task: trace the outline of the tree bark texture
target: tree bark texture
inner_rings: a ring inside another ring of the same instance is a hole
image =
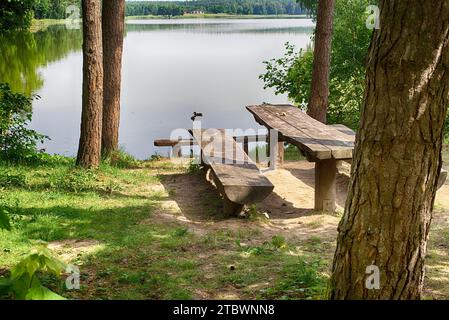
[[[335,4],[335,0],[318,0],[317,21],[315,34],[314,57],[312,78],[311,93],[307,114],[322,123],[326,123],[326,117],[329,100],[329,82],[331,54],[333,23],[333,16]]]
[[[103,61],[104,75],[103,86],[104,90],[103,111],[102,148],[103,157],[107,157],[114,151],[118,149],[119,137],[120,107],[121,81],[122,58],[125,20],[125,0],[117,0],[113,1],[103,1],[102,29],[103,31]]]
[[[77,160],[77,165],[87,168],[97,167],[100,164],[101,152],[102,110],[103,106],[103,67],[101,21],[101,0],[82,0],[83,18],[83,80],[82,109],[81,130]]]
[[[442,162],[441,158],[443,127],[448,104],[449,80],[449,0],[431,1],[380,0],[380,29],[374,32],[370,48],[366,82],[365,102],[358,134],[345,212],[339,226],[338,242],[334,260],[330,288],[330,299],[419,299],[423,288],[425,255],[435,196]],[[380,273],[380,288],[368,290],[366,285],[367,269],[371,265],[378,266]]]

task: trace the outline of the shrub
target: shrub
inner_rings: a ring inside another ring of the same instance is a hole
[[[29,28],[31,24],[33,16],[33,10],[34,0],[10,0],[6,1],[0,1],[0,32],[7,30],[25,30]]]
[[[39,276],[42,273],[48,273],[56,276],[60,276],[64,270],[65,264],[54,257],[48,249],[44,248],[40,248],[37,252],[30,255],[21,260],[17,265],[12,268],[10,276],[7,278],[0,278],[0,297],[5,298],[10,298],[22,300],[63,300],[64,298],[42,285]]]
[[[39,153],[36,147],[38,142],[42,143],[49,138],[28,128],[27,126],[32,120],[32,100],[40,97],[36,96],[28,97],[20,93],[13,93],[8,84],[0,84],[0,158],[12,161],[26,161],[31,158],[35,157]]]
[[[91,170],[87,170],[81,169],[76,168],[57,176],[53,177],[51,183],[52,187],[67,191],[76,193],[90,191],[95,190],[97,183],[97,176],[95,172]]]
[[[114,167],[125,169],[138,167],[139,162],[132,156],[127,153],[123,150],[116,150],[111,154],[109,158],[105,160],[105,164],[106,163]]]
[[[25,174],[23,173],[16,173],[9,170],[0,170],[0,187],[8,188],[9,187],[26,187],[27,185],[27,178]]]
[[[196,161],[198,160],[192,160],[189,164],[187,168],[187,173],[190,174],[195,174],[199,172],[202,168],[201,164]]]
[[[9,219],[8,215],[8,211],[5,210],[0,208],[0,230],[11,230],[10,220]]]
[[[357,130],[360,117],[360,112],[363,102],[365,74],[365,63],[372,31],[366,28],[366,23],[367,14],[365,10],[370,1],[366,0],[357,0],[351,1],[337,0],[334,17],[334,27],[332,47],[332,57],[330,75],[330,88],[328,118],[328,123],[341,123]],[[265,88],[274,88],[277,95],[287,93],[290,99],[295,103],[304,105],[309,101],[313,64],[313,53],[311,48],[296,52],[295,47],[287,43],[284,57],[279,58],[264,62],[266,66],[266,73],[259,77],[265,82]]]

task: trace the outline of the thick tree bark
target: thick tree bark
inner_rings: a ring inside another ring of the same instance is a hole
[[[103,113],[102,148],[103,157],[108,157],[112,152],[118,148],[119,133],[120,111],[121,75],[124,30],[125,8],[125,0],[116,0],[114,1],[103,1],[103,8],[102,24],[103,34],[103,55],[104,77],[103,86],[104,90]]]
[[[335,0],[318,0],[317,21],[315,34],[314,57],[311,90],[311,94],[307,113],[310,116],[321,122],[326,123],[326,117],[328,105],[329,91],[329,83],[331,52],[332,38],[333,22],[333,16],[335,4]]]
[[[448,104],[449,82],[449,0],[433,1],[381,0],[380,30],[374,32],[370,50],[367,73],[365,100],[352,168],[352,174],[344,216],[339,226],[338,242],[334,260],[330,289],[330,299],[419,299],[422,291],[424,275],[424,262],[429,229],[441,165],[443,126]],[[380,273],[380,288],[368,290],[366,284],[368,275],[367,266],[378,266]]]
[[[101,0],[82,0],[83,18],[83,83],[81,131],[77,161],[77,165],[87,168],[95,167],[99,165],[101,156],[101,142],[102,120],[103,96],[103,67],[101,23]]]

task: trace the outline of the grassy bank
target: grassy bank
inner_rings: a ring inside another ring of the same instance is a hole
[[[55,25],[61,25],[65,24],[67,20],[63,19],[33,19],[30,29],[31,32],[36,32],[44,30],[50,26]]]
[[[321,298],[325,289],[327,264],[320,257],[320,242],[308,242],[298,251],[295,243],[287,241],[282,235],[266,235],[261,228],[265,222],[259,218],[237,219],[223,219],[221,201],[214,192],[202,193],[197,212],[208,212],[198,215],[198,221],[190,227],[183,223],[179,213],[173,213],[169,207],[174,205],[172,198],[182,191],[168,187],[167,183],[186,177],[201,184],[205,179],[198,173],[193,173],[185,166],[173,164],[163,160],[134,163],[132,168],[118,168],[106,165],[95,171],[82,171],[74,169],[72,159],[66,159],[52,164],[33,166],[14,166],[0,163],[0,209],[7,211],[12,221],[12,231],[0,231],[0,275],[8,274],[10,268],[44,242],[62,259],[78,266],[81,271],[81,290],[67,291],[51,281],[46,285],[66,297],[78,299],[202,299],[206,298],[291,299]]]

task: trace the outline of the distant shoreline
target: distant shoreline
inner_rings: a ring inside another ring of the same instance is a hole
[[[306,15],[242,15],[220,14],[185,14],[181,16],[176,16],[170,17],[150,15],[142,16],[127,16],[126,20],[163,19],[163,20],[170,19],[174,20],[179,19],[306,19],[311,18]]]
[[[311,19],[306,15],[241,15],[219,14],[185,14],[182,16],[169,17],[149,15],[145,16],[127,16],[125,20],[171,20],[194,19]],[[66,23],[66,19],[33,19],[30,29],[31,32],[36,32],[44,30],[52,25],[61,25]]]

